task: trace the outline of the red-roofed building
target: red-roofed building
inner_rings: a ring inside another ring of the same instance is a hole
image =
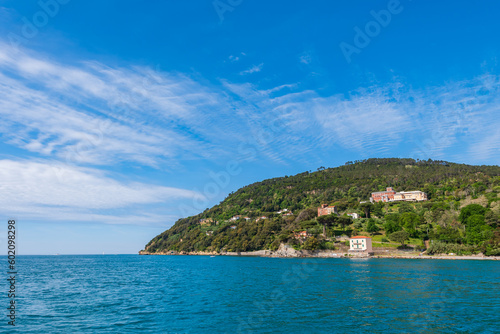
[[[294,232],[294,235],[295,239],[305,239],[309,237],[310,236],[307,231],[301,231],[297,232]]]
[[[387,202],[392,201],[394,200],[394,196],[396,193],[392,187],[388,187],[387,186],[386,191],[377,192],[373,192],[370,200],[373,202],[380,202],[378,201]]]
[[[395,192],[392,187],[388,187],[385,191],[377,192],[373,192],[370,200],[373,204],[373,202],[378,202],[383,201],[381,202],[404,201],[424,201],[428,200],[427,194],[421,191],[417,191]]]
[[[328,206],[328,204],[322,204],[320,208],[318,208],[318,217],[321,216],[331,214],[333,213],[338,214],[336,206]]]
[[[350,247],[349,252],[366,252],[371,253],[372,251],[372,242],[371,237],[365,236],[355,236],[350,238]]]

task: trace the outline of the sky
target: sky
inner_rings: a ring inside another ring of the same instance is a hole
[[[445,160],[459,163],[498,165],[500,134],[500,76],[498,60],[500,53],[500,2],[489,0],[473,3],[469,1],[325,1],[197,0],[188,1],[0,0],[0,219],[0,247],[6,249],[7,219],[16,219],[18,254],[136,254],[148,241],[174,224],[177,219],[204,211],[244,185],[270,178],[290,175],[374,157],[402,157]]]

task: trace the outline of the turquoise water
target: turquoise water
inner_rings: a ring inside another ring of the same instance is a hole
[[[6,316],[2,316],[1,331],[23,333],[289,333],[500,333],[500,261],[399,260],[389,259],[289,259],[189,256],[102,255],[98,256],[18,256],[18,314],[16,332],[6,325]],[[0,301],[6,306],[6,283],[2,280]]]

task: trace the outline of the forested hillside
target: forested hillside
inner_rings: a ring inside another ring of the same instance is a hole
[[[304,249],[335,248],[335,238],[341,235],[379,235],[382,241],[396,240],[402,244],[409,241],[424,248],[426,240],[431,240],[428,253],[453,252],[464,254],[482,252],[488,255],[500,255],[500,166],[475,166],[438,161],[423,161],[395,159],[371,159],[347,163],[343,166],[335,168],[320,168],[316,171],[266,180],[246,186],[231,194],[222,202],[198,215],[178,220],[170,229],[157,236],[146,245],[145,251],[152,253],[171,251],[248,251],[266,249],[276,250],[282,242]],[[398,191],[420,190],[427,193],[429,200],[424,202],[360,203],[369,200],[371,192],[384,190],[389,186]],[[339,214],[317,218],[317,209],[322,203],[337,206]],[[354,219],[345,215],[349,213],[358,213],[362,218]],[[308,236],[304,239],[296,236],[299,231],[306,231]],[[289,211],[277,213],[285,208]]]

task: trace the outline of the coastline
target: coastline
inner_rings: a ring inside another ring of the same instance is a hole
[[[351,253],[340,251],[297,251],[290,247],[281,247],[277,251],[263,250],[248,252],[179,252],[173,251],[156,253],[152,253],[145,251],[140,251],[138,255],[183,255],[206,256],[225,256],[258,257],[281,258],[361,258],[384,259],[419,259],[442,260],[500,260],[500,256],[468,255],[449,255],[445,254],[435,255],[426,255],[398,253],[392,253],[386,254],[379,252],[373,254],[363,253]]]

